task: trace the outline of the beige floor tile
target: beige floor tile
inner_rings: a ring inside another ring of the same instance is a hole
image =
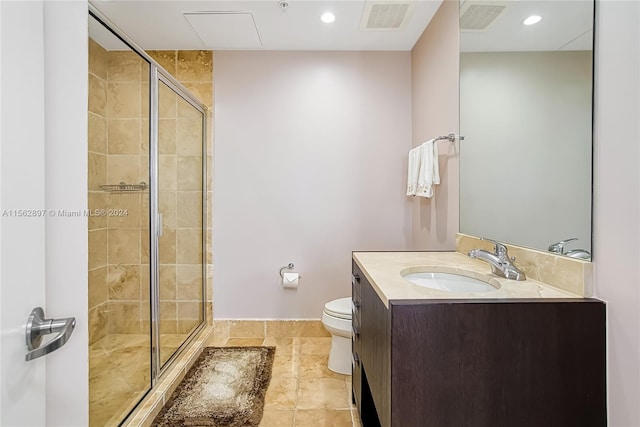
[[[352,418],[350,410],[297,410],[295,416],[295,427],[352,427]]]
[[[90,399],[90,426],[102,426],[107,425],[109,420],[123,413],[124,409],[130,406],[138,395],[131,393],[129,383],[116,372],[112,372],[106,371],[102,376],[90,381],[90,388],[91,392]]]
[[[267,337],[264,341],[263,345],[268,346],[272,346],[276,347],[276,355],[288,355],[292,356],[300,353],[300,338],[293,337],[281,338]]]
[[[123,398],[121,406],[112,412],[111,417],[104,425],[106,427],[115,427],[120,426],[122,421],[135,407],[142,398],[144,393],[130,393],[124,400]]]
[[[229,338],[224,345],[228,347],[233,346],[262,346],[265,338]]]
[[[205,343],[204,347],[224,347],[227,341],[228,341],[228,337],[210,337]]]
[[[288,336],[261,338],[242,337],[228,338],[231,322],[218,324],[218,333],[212,333],[205,341],[204,346],[274,346],[276,350],[271,381],[265,400],[265,411],[260,425],[264,427],[324,426],[347,427],[360,425],[357,414],[351,403],[351,378],[328,371],[327,364],[331,341],[330,337]],[[136,361],[141,364],[148,362],[148,338],[138,335],[113,334],[93,345],[90,350],[92,355],[91,365],[92,399],[91,426],[109,425],[116,415],[131,404],[133,387],[148,384],[148,376],[135,377],[135,372],[129,369],[129,365],[118,361],[122,358]],[[294,327],[294,331],[287,332],[278,328],[278,335],[298,334],[302,328],[301,322],[283,322]],[[243,323],[237,333],[245,327],[252,329],[255,325]],[[107,400],[105,393],[112,393]],[[119,402],[113,401],[114,396],[118,398]]]
[[[274,356],[274,361],[272,371],[272,378],[297,378],[299,374],[300,358],[296,355],[288,355],[282,356],[277,354],[277,349],[275,358]]]
[[[121,413],[121,401],[127,397],[125,396],[121,397],[119,399],[105,400],[101,402],[93,403],[91,409],[89,416],[89,426],[101,426],[114,425],[110,423],[113,418]]]
[[[295,410],[265,410],[261,421],[259,425],[261,427],[293,427],[294,418]]]
[[[164,365],[173,355],[178,348],[179,347],[170,346],[166,346],[162,345],[160,348],[160,360],[162,365]]]
[[[149,346],[149,339],[146,335],[128,334],[111,334],[92,346],[90,354],[90,426],[116,426],[129,411],[140,399],[146,390],[150,389]]]
[[[330,337],[330,335],[322,325],[321,321],[313,320],[279,320],[275,321],[266,321],[266,337]]]
[[[308,337],[330,337],[330,333],[326,329],[320,320],[312,320],[308,321],[304,321],[303,326],[303,335],[301,336]]]
[[[228,338],[230,329],[231,321],[223,320],[215,320],[213,326],[213,334],[217,337],[224,337]]]
[[[259,338],[257,337],[265,338],[265,321],[231,321],[229,328],[229,337],[236,338]]]
[[[177,348],[188,338],[188,334],[160,334],[160,345],[168,347],[173,347]]]
[[[305,354],[301,354],[300,359],[299,377],[302,379],[311,378],[333,378],[345,381],[346,375],[337,374],[328,369],[328,355]]]
[[[91,390],[90,399],[91,402],[102,402],[107,400],[111,400],[112,394],[125,395],[130,392],[129,385],[126,380],[118,370],[109,365],[109,367],[105,370],[96,374],[89,382],[90,392]]]
[[[306,337],[301,337],[300,340],[300,349],[301,353],[305,354],[318,355],[328,355],[330,351],[331,345],[331,337],[316,337],[312,338]]]
[[[103,347],[100,341],[89,346],[89,358],[98,357],[102,355],[106,355],[108,354],[106,350]]]
[[[89,361],[89,379],[91,380],[97,377],[102,373],[108,371],[111,367],[109,361],[109,356],[105,353],[100,354],[96,353],[96,354],[90,356]]]
[[[302,380],[300,382],[298,392],[297,409],[350,409],[350,400],[345,385],[345,379],[325,378]]]
[[[109,354],[109,359],[112,364],[119,369],[134,367],[140,364],[140,368],[148,367],[150,363],[150,351],[147,347],[137,347],[120,348],[114,351]]]
[[[347,391],[347,395],[348,395],[350,400],[349,400],[351,403],[352,389],[352,380],[351,382],[352,377],[350,375],[346,375],[348,376],[345,376],[345,386]]]
[[[265,409],[273,410],[276,409],[294,409],[296,406],[298,382],[297,378],[277,378],[272,376],[268,390],[265,399]]]

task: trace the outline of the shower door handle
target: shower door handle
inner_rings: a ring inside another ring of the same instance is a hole
[[[158,229],[157,233],[158,237],[162,237],[163,233],[163,214],[159,212],[157,217],[158,219]]]
[[[54,351],[63,346],[69,339],[76,325],[76,321],[74,317],[59,319],[45,319],[42,307],[38,307],[33,309],[29,316],[26,326],[26,343],[28,351],[25,356],[25,360],[28,361],[38,358]],[[57,335],[43,346],[40,346],[44,335],[47,335],[57,333]]]

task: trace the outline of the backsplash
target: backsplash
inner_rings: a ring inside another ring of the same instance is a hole
[[[581,296],[588,297],[593,296],[593,264],[587,261],[556,255],[550,253],[512,245],[506,244],[510,257],[515,257],[514,265],[524,271],[528,279],[533,279]],[[482,249],[493,251],[493,244],[474,236],[458,233],[456,237],[456,251],[465,254],[474,249]]]

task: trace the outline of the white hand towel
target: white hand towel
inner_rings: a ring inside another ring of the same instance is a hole
[[[430,198],[434,195],[433,186],[440,183],[438,158],[437,144],[434,139],[427,141],[421,145],[421,159],[418,180],[418,186],[416,192],[416,196]]]
[[[405,195],[410,196],[415,196],[417,191],[418,183],[418,176],[420,167],[420,163],[422,155],[422,146],[418,146],[409,151],[408,160],[407,194]]]

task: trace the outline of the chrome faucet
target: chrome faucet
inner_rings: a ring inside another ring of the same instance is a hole
[[[553,253],[564,254],[564,246],[570,242],[578,240],[578,238],[569,238],[571,239],[564,240],[553,244],[548,247],[548,251]]]
[[[509,258],[506,246],[499,242],[484,238],[481,238],[481,240],[491,241],[494,245],[494,253],[480,249],[471,250],[468,254],[470,258],[482,260],[490,264],[492,273],[505,278],[520,281],[526,280],[525,272],[523,272],[514,265],[512,261],[515,261],[515,257]]]
[[[565,245],[573,241],[579,240],[577,238],[572,238],[552,244],[548,248],[549,252],[567,256],[573,258],[583,259],[587,260],[591,260],[591,253],[584,249],[576,249],[565,251]]]

